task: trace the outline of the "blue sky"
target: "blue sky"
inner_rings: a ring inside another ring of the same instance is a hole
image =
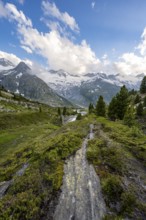
[[[146,72],[146,59],[145,55],[146,49],[146,35],[145,31],[146,23],[146,0],[53,0],[44,0],[40,1],[28,0],[14,0],[4,1],[0,0],[0,27],[1,31],[0,38],[0,56],[9,54],[13,54],[21,59],[25,59],[37,62],[49,68],[57,69],[61,68],[73,73],[78,73],[80,74],[91,71],[107,71],[115,73],[119,72],[128,74]]]

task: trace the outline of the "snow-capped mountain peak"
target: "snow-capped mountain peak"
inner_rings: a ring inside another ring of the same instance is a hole
[[[16,71],[18,72],[22,72],[23,73],[27,72],[31,70],[24,62],[20,62],[15,68]]]
[[[76,75],[68,73],[62,70],[57,71],[52,70],[48,72],[48,76],[49,81],[47,82],[49,86],[53,89],[59,94],[72,101],[78,104],[86,105],[90,102],[96,103],[95,102],[98,98],[99,95],[103,95],[106,101],[108,102],[111,100],[112,96],[116,94],[119,90],[122,85],[124,85],[129,89],[134,89],[138,90],[142,79],[144,75],[145,74],[140,74],[136,76],[134,75],[115,74],[109,75],[105,73],[101,72],[92,72],[82,75]]]
[[[9,69],[14,68],[15,65],[11,62],[8,60],[4,58],[0,58],[0,71],[4,70],[8,70]]]
[[[5,59],[0,59],[0,63],[3,63],[3,71],[0,72],[0,82],[5,82],[4,86],[9,84],[11,88],[13,82],[13,87],[15,92],[21,91],[25,80],[28,82],[28,87],[33,87],[36,82],[36,78],[39,77],[48,84],[48,86],[60,95],[75,103],[83,106],[87,106],[91,102],[95,104],[100,94],[104,96],[105,101],[109,102],[113,96],[117,93],[122,85],[125,85],[129,89],[134,89],[138,90],[141,82],[144,76],[143,73],[136,75],[130,75],[118,74],[120,73],[109,75],[103,72],[90,72],[83,75],[75,74],[67,72],[61,69],[59,70],[47,70],[40,67],[39,71],[35,68],[30,69],[24,62],[20,62],[15,68],[11,66],[11,70],[5,70],[5,66],[10,65],[9,61],[3,60]],[[31,74],[33,81],[26,80],[26,79],[30,79]],[[32,95],[31,89],[28,90]],[[37,82],[37,85],[40,85],[40,82]],[[34,95],[36,93],[34,90]],[[41,88],[43,90],[42,85]]]

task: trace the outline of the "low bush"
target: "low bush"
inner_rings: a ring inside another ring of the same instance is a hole
[[[116,203],[118,201],[120,201],[121,195],[123,191],[122,183],[120,177],[115,175],[110,175],[109,177],[102,180],[102,189],[105,196],[105,197],[107,204],[110,204],[111,202]]]

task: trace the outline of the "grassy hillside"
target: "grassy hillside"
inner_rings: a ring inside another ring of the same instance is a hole
[[[58,116],[58,109],[35,103],[28,102],[29,106],[33,106],[33,108],[23,108],[20,103],[14,103],[13,107],[15,111],[11,112],[5,110],[0,113],[0,182],[14,180],[13,184],[11,185],[6,194],[0,201],[0,219],[12,219],[46,219],[46,215],[50,215],[50,220],[53,210],[48,208],[50,204],[56,201],[57,196],[62,183],[63,173],[63,166],[67,157],[75,153],[77,149],[79,149],[81,145],[83,137],[87,136],[89,125],[88,120],[79,121],[63,126],[61,126],[60,116]],[[16,173],[22,168],[24,164],[29,164],[23,176],[17,176]],[[4,101],[7,103],[7,108],[10,108],[11,102]]]
[[[146,160],[146,136],[136,122],[129,128],[121,119],[114,122],[102,117],[98,117],[94,114],[87,115],[76,121],[62,126],[60,118],[57,108],[53,108],[26,100],[15,100],[11,98],[0,99],[0,104],[6,105],[0,113],[0,184],[5,181],[13,180],[13,184],[9,188],[5,196],[0,201],[0,219],[4,220],[11,219],[15,220],[22,219],[26,220],[53,219],[52,214],[57,203],[63,176],[63,166],[67,158],[75,153],[81,146],[83,139],[89,132],[89,124],[94,123],[94,139],[89,141],[87,152],[87,159],[94,167],[101,180],[102,190],[108,211],[105,220],[124,219],[146,219]],[[23,175],[19,176],[17,173],[26,163],[28,166]],[[68,109],[68,114],[75,111]],[[13,104],[13,111],[9,111],[11,106]]]
[[[95,138],[89,142],[87,153],[87,157],[90,163],[94,165],[95,169],[101,180],[102,188],[107,207],[109,208],[109,214],[104,219],[122,219],[127,217],[131,219],[146,219],[146,196],[145,192],[146,182],[146,137],[138,127],[132,127],[130,128],[121,122],[113,122],[108,120],[104,118],[96,117],[94,122],[95,126]]]

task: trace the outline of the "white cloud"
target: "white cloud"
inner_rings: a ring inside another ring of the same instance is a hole
[[[21,59],[12,53],[8,53],[3,51],[0,51],[0,58],[4,58],[10,61],[16,66],[17,65],[22,61],[24,61],[28,66],[32,67],[33,66],[33,62],[26,58],[27,59]]]
[[[47,27],[51,30],[53,30],[57,31],[62,34],[64,34],[64,31],[66,34],[66,29],[60,25],[61,24],[57,21],[51,21],[47,19],[43,18],[39,19],[44,22]]]
[[[7,10],[6,10],[4,5],[2,1],[0,0],[0,17],[7,17]]]
[[[26,59],[21,60],[24,61],[31,69],[33,65],[33,62],[30,60],[25,58]],[[34,73],[33,72],[33,74],[34,74]]]
[[[32,26],[32,23],[30,19],[28,18],[26,18],[26,17],[22,11],[20,11],[22,10],[18,11],[15,5],[8,3],[5,5],[5,9],[7,12],[7,17],[10,21],[14,21],[18,22],[19,25],[21,25],[25,24],[25,26]]]
[[[32,54],[32,50],[28,47],[23,45],[20,47],[25,50],[27,53]]]
[[[0,58],[4,58],[10,61],[15,65],[16,65],[22,60],[19,58],[15,55],[11,53],[3,52],[5,51],[0,51]]]
[[[52,31],[55,31],[60,33],[62,37],[63,36],[66,37],[72,40],[76,39],[75,38],[72,34],[72,33],[68,31],[64,25],[60,25],[62,24],[58,21],[52,21],[45,18],[41,18],[40,20],[44,22],[47,27]]]
[[[95,6],[95,2],[92,2],[91,5],[91,6],[93,10]]]
[[[48,33],[41,33],[36,29],[32,28],[32,23],[30,19],[26,17],[22,11],[18,11],[14,5],[10,4],[6,4],[5,8],[6,8],[9,15],[9,21],[17,21],[17,33],[18,31],[21,47],[30,53],[34,53],[38,54],[47,59],[50,68],[57,69],[61,68],[69,72],[74,73],[85,73],[89,71],[95,71],[100,65],[100,61],[90,47],[84,39],[80,44],[75,44],[67,37],[62,35],[56,30],[57,28],[53,30]],[[56,13],[61,14],[57,9]],[[63,13],[64,17],[66,15]]]
[[[146,73],[146,56],[139,56],[133,53],[126,53],[122,55],[119,61],[114,63],[115,69],[116,70],[118,71],[116,72],[127,74],[127,75],[132,74],[136,75],[137,74],[142,73]]]
[[[55,4],[56,3],[51,3],[48,1],[42,1],[42,8],[45,16],[51,16],[57,19],[63,23],[71,29],[72,31],[79,32],[79,27],[74,18],[75,17],[70,16],[67,12],[61,12],[57,7]]]
[[[111,62],[106,54],[99,60],[94,52],[84,39],[80,44],[75,44],[71,38],[67,34],[65,30],[63,25],[60,24],[60,20],[70,27],[73,31],[74,30],[78,29],[75,20],[73,19],[74,22],[67,22],[65,15],[65,13],[61,13],[54,3],[43,1],[44,13],[48,14],[49,12],[53,16],[59,20],[57,21],[47,20],[45,21],[49,28],[50,28],[50,32],[46,33],[39,32],[38,30],[34,28],[30,19],[26,17],[22,11],[18,11],[16,7],[12,4],[3,5],[0,0],[0,16],[5,17],[11,22],[15,21],[17,25],[17,33],[20,40],[20,45],[27,53],[31,53],[38,54],[45,58],[48,62],[49,68],[58,70],[59,69],[63,69],[73,74],[83,74],[89,72],[103,72],[115,74],[118,73],[131,74],[146,73],[146,27],[143,33],[141,42],[137,47],[141,54],[142,55],[137,55],[134,53],[125,53],[115,62]],[[21,60],[13,54],[8,54],[1,51],[0,56],[5,57],[10,60],[18,63]],[[25,61],[31,66],[31,61],[27,60]],[[3,14],[1,8],[5,9]],[[49,9],[47,13],[47,6]],[[115,52],[115,49],[112,50]],[[63,18],[59,18],[62,16]]]
[[[122,54],[118,61],[113,63],[114,69],[116,73],[117,70],[117,72],[129,75],[129,74],[133,74],[135,75],[141,73],[146,73],[146,28],[145,28],[141,36],[141,41],[138,46],[133,49],[136,49],[135,52],[127,53]],[[138,52],[140,53],[135,53]]]
[[[107,53],[106,55],[105,53],[102,57],[103,60],[106,60],[108,57]]]
[[[146,28],[145,28],[141,36],[142,41],[141,42],[136,49],[140,49],[139,50],[142,56],[146,55]]]
[[[49,67],[55,69],[59,69],[61,68],[69,72],[74,73],[83,73],[97,69],[100,64],[100,62],[96,57],[95,53],[91,50],[90,46],[84,41],[83,40],[81,44],[74,44],[72,41],[65,37],[63,37],[56,31],[52,31],[49,33],[39,33],[38,30],[34,29],[30,27],[28,28],[24,26],[20,26],[18,30],[22,37],[21,42],[23,44],[30,48],[33,52],[38,54],[42,56],[48,60]]]

